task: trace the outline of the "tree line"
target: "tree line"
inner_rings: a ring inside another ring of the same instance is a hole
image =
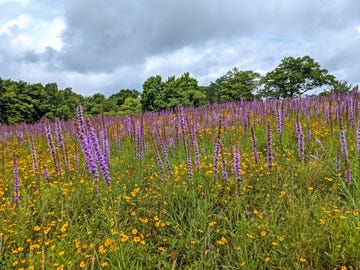
[[[215,103],[242,100],[251,100],[263,98],[271,98],[280,99],[290,97],[298,97],[315,88],[326,87],[321,94],[325,95],[337,92],[347,92],[353,87],[344,81],[339,81],[325,69],[322,69],[314,59],[308,56],[298,58],[290,57],[283,58],[277,67],[263,76],[257,72],[249,70],[241,70],[234,68],[207,86],[200,86],[197,80],[187,72],[178,77],[170,76],[165,80],[159,75],[150,77],[144,82],[141,93],[134,89],[122,89],[107,98],[100,92],[88,97],[73,92],[71,88],[59,89],[56,83],[51,83],[44,85],[39,83],[31,84],[22,81],[16,82],[9,79],[5,80],[0,78],[0,122],[8,124],[19,122],[36,122],[43,118],[52,120],[58,117],[66,120],[75,116],[77,102],[81,102],[85,114],[90,116],[97,115],[102,111],[106,114],[110,115],[139,113],[147,111],[157,111],[173,108],[179,104],[196,107],[210,103]]]

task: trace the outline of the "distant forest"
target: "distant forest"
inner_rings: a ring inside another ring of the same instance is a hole
[[[88,97],[73,92],[71,88],[59,89],[56,83],[50,83],[43,85],[39,83],[31,84],[26,82],[0,78],[0,122],[7,124],[22,122],[32,123],[45,118],[52,120],[56,118],[67,119],[75,117],[77,103],[81,102],[85,114],[89,116],[98,115],[102,110],[106,115],[135,114],[148,111],[159,111],[165,109],[173,108],[179,104],[195,107],[210,103],[227,102],[241,100],[246,100],[250,101],[259,98],[273,98],[280,99],[290,97],[298,97],[315,88],[325,87],[320,94],[325,95],[333,93],[350,91],[352,87],[347,82],[338,80],[325,69],[321,69],[319,64],[309,56],[299,57],[300,58],[285,57],[275,69],[262,76],[257,72],[249,70],[241,70],[234,68],[207,86],[199,86],[198,81],[187,72],[179,77],[171,76],[165,80],[159,75],[148,78],[143,84],[142,92],[134,89],[122,89],[107,98],[99,92]]]

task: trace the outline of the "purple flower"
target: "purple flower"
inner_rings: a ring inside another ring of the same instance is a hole
[[[187,158],[187,166],[189,179],[189,183],[192,183],[193,181],[192,163],[191,160],[190,152],[187,139],[186,132],[186,122],[184,112],[182,107],[180,106],[179,105],[178,109],[180,125],[183,139]]]
[[[215,179],[216,177],[217,179],[219,170],[218,168],[219,156],[221,148],[221,134],[222,122],[222,118],[220,118],[218,122],[218,132],[215,143],[214,148],[214,152],[213,169],[213,175]]]
[[[153,145],[156,158],[157,162],[158,165],[160,169],[161,175],[164,181],[168,180],[167,179],[164,168],[162,160],[160,156],[157,144],[154,138],[154,136],[153,132],[150,132],[151,137]]]
[[[89,119],[86,119],[86,122],[88,134],[89,147],[91,148],[95,155],[94,156],[96,161],[100,168],[102,176],[105,181],[107,185],[110,185],[110,181],[111,179],[109,173],[109,169],[103,154],[100,149],[100,148],[97,137],[96,136],[94,128],[93,128]]]
[[[82,113],[82,109],[80,103],[78,103],[77,110],[78,116],[77,133],[77,137],[80,143],[81,149],[83,153],[86,163],[87,166],[90,172],[93,176],[94,178],[94,182],[97,182],[99,175],[96,163],[92,153],[91,145],[90,147],[89,142],[86,132],[85,134],[86,129],[86,125],[84,117]]]
[[[345,160],[347,161],[348,159],[348,153],[346,139],[344,130],[342,125],[340,125],[340,142],[341,150]]]
[[[48,173],[47,168],[44,164],[43,166],[43,169],[44,177],[47,181],[48,185],[50,182],[50,178]]]
[[[226,162],[224,152],[223,147],[224,146],[220,145],[220,149],[222,161],[222,175],[224,179],[224,180],[228,180],[228,174],[226,166]]]
[[[240,169],[241,168],[240,157],[240,153],[237,147],[233,147],[233,157],[232,164],[233,170],[236,176],[236,181],[239,186],[241,181],[242,181]]]
[[[29,142],[31,153],[32,158],[33,170],[35,175],[38,175],[38,167],[37,154],[35,145],[33,141],[33,139],[31,135],[29,135]]]
[[[48,143],[50,151],[51,156],[55,167],[58,174],[60,175],[61,173],[61,164],[59,158],[57,157],[55,148],[54,143],[52,137],[50,123],[48,122],[46,122],[44,123],[45,127],[45,133]]]

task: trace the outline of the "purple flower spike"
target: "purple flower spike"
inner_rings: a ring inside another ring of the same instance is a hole
[[[241,175],[241,171],[240,173],[241,168],[240,157],[240,153],[237,147],[233,147],[233,157],[232,164],[233,170],[235,174],[236,178],[236,181],[238,185],[239,186],[242,180]]]
[[[271,125],[270,122],[267,122],[266,136],[267,138],[267,149],[266,153],[267,153],[266,157],[267,165],[268,169],[272,169],[273,154],[272,141]]]

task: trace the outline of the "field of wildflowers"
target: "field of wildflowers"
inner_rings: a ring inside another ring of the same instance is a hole
[[[77,111],[78,118],[72,121],[41,122],[33,125],[21,124],[0,127],[1,154],[0,169],[0,269],[343,269],[360,269],[360,125],[360,95],[356,90],[345,94],[325,97],[317,96],[295,99],[243,102],[220,104],[192,109],[179,107],[175,110],[134,116],[86,118],[79,103]]]

